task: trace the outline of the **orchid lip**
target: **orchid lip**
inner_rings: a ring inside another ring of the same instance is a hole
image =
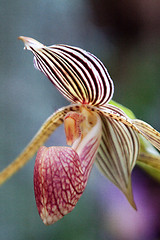
[[[75,150],[73,147],[48,147],[50,148],[42,147],[40,148],[37,155],[34,168],[34,186],[35,196],[36,202],[40,217],[43,219],[44,224],[48,225],[52,224],[60,219],[65,215],[72,211],[77,203],[83,192],[86,186],[89,175],[94,162],[94,159],[99,145],[101,134],[101,122],[99,116],[95,113],[93,117],[97,119],[94,126],[91,128],[85,136],[83,136],[81,131],[81,138],[78,143]],[[81,117],[81,115],[70,112],[67,116],[67,118],[73,117],[83,119],[82,121],[78,121],[77,129],[79,129],[79,125],[87,121],[88,117]],[[71,128],[72,121],[68,121],[70,122],[65,122],[67,128]],[[82,114],[90,114],[86,109]],[[79,138],[79,137],[75,131],[75,136]],[[76,130],[74,125],[73,127]]]
[[[20,36],[19,39],[23,41],[26,49],[32,51],[34,58],[34,66],[47,76],[47,77],[61,93],[65,97],[74,104],[59,109],[49,117],[32,140],[20,155],[6,168],[0,174],[0,185],[4,182],[29,161],[39,149],[36,159],[34,170],[34,188],[36,201],[39,213],[44,223],[48,225],[57,221],[71,211],[72,211],[83,192],[87,183],[88,178],[94,162],[96,163],[103,174],[124,193],[131,205],[136,209],[132,191],[131,176],[132,171],[136,163],[144,165],[151,168],[151,172],[160,171],[160,157],[159,153],[153,154],[149,151],[145,141],[149,142],[149,149],[154,146],[154,153],[156,148],[160,151],[160,133],[156,131],[153,127],[143,121],[136,119],[134,115],[124,107],[114,102],[110,103],[114,90],[114,86],[107,70],[101,61],[92,54],[80,48],[66,45],[53,45],[48,47],[33,39],[28,37]],[[67,143],[70,147],[41,147],[48,138],[55,130],[59,126],[64,123]],[[141,135],[146,139],[144,140]]]

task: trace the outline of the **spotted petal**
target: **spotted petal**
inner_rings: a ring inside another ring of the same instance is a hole
[[[24,41],[26,48],[32,51],[34,55],[34,63],[35,67],[45,74],[62,94],[69,100],[75,103],[89,104],[95,106],[99,105],[103,105],[109,101],[112,97],[114,89],[112,80],[111,79],[106,68],[100,60],[90,53],[80,48],[64,45],[55,45],[47,47],[42,44],[31,38],[25,37],[20,37],[20,39]]]

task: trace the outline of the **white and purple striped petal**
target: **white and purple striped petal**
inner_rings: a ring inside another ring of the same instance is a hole
[[[44,73],[62,94],[70,101],[76,103],[87,104],[95,106],[101,106],[105,104],[111,100],[114,90],[113,83],[106,68],[100,60],[92,54],[80,48],[64,45],[55,45],[47,47],[42,44],[31,38],[25,37],[20,37],[20,39],[24,41],[26,48],[32,51],[34,55],[34,66],[39,70]]]

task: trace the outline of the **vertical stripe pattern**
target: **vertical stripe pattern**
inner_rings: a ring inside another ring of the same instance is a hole
[[[55,45],[48,47],[45,46],[33,39],[29,38],[23,37],[23,41],[25,41],[26,48],[32,51],[34,55],[34,66],[39,70],[44,73],[62,94],[70,101],[76,103],[87,104],[96,106],[105,104],[111,100],[114,90],[113,82],[112,81],[107,70],[101,61],[96,57],[90,53],[80,48],[64,45]]]
[[[131,203],[131,185],[130,187],[131,179],[131,171],[135,165],[138,153],[139,148],[139,144],[138,137],[135,131],[130,128],[126,125],[113,119],[102,116],[101,118],[103,123],[102,132],[102,136],[97,156],[96,162],[98,166],[104,175],[112,181],[126,196]]]

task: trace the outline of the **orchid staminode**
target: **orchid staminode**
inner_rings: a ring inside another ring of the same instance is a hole
[[[159,165],[160,158],[157,158],[153,164],[149,157],[145,163],[143,156],[139,157],[141,143],[139,140],[144,138],[152,144],[156,148],[160,151],[160,133],[143,121],[136,119],[132,119],[122,110],[118,107],[110,103],[114,90],[114,86],[106,68],[100,60],[90,53],[79,48],[65,45],[54,45],[48,47],[31,38],[19,37],[25,44],[25,48],[31,51],[34,55],[34,66],[46,75],[55,86],[72,104],[58,110],[46,120],[37,134],[16,160],[0,173],[0,182],[1,184],[20,168],[38,151],[35,162],[34,173],[34,189],[36,202],[39,214],[43,221],[47,225],[52,224],[60,219],[65,215],[73,210],[75,206],[85,189],[90,172],[94,163],[95,162],[104,175],[123,192],[131,205],[136,209],[136,205],[133,197],[131,179],[131,174],[137,160],[152,167]],[[58,126],[64,123],[67,145],[70,146],[60,147],[44,147],[43,144]]]

